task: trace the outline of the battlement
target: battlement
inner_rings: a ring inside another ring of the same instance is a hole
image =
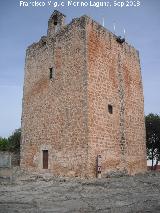
[[[27,48],[27,51],[34,54],[34,51],[37,51],[46,44],[51,42],[52,40],[59,39],[63,38],[66,33],[70,30],[75,27],[86,29],[88,25],[91,25],[93,29],[97,32],[97,37],[101,37],[104,36],[104,39],[108,37],[108,48],[112,49],[114,52],[114,50],[123,51],[127,54],[130,54],[131,57],[139,58],[139,52],[131,45],[126,42],[122,43],[117,42],[118,37],[100,24],[94,20],[90,17],[86,15],[80,16],[82,17],[72,19],[72,20],[69,24],[65,25],[65,15],[56,10],[55,10],[49,19],[48,23],[48,27],[47,36],[42,36],[40,40],[36,43],[34,43]]]

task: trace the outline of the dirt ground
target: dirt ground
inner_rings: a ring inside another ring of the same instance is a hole
[[[138,175],[131,177],[126,176],[124,177],[117,177],[98,179],[84,180],[78,179],[62,178],[38,175],[22,176],[15,179],[0,179],[0,213],[12,213],[16,212],[25,213],[76,213],[96,213],[94,212],[103,213],[126,213],[130,212],[143,213],[149,212],[160,213],[160,172],[153,172],[142,175]]]

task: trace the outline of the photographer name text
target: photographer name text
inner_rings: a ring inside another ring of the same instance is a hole
[[[63,7],[109,7],[117,7],[121,8],[126,7],[140,7],[141,5],[141,1],[106,1],[75,1],[70,0],[66,1],[46,1],[48,2],[40,1],[19,1],[19,6],[22,7],[49,7],[49,6],[54,8]]]

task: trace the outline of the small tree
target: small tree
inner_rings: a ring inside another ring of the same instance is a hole
[[[0,137],[0,150],[3,151],[7,151],[9,146],[9,143],[7,138],[4,138]]]
[[[6,138],[4,138],[0,137],[0,150],[3,151],[19,152],[20,151],[20,147],[21,133],[21,129],[16,129],[10,137]]]
[[[16,129],[13,133],[8,139],[9,145],[9,150],[12,151],[18,152],[20,150],[20,146],[21,134],[21,129],[19,128],[20,129]]]
[[[145,117],[146,133],[146,139],[147,153],[148,159],[152,160],[152,170],[153,168],[154,160],[156,160],[156,164],[157,166],[159,159],[160,161],[160,116],[156,114],[151,113]]]

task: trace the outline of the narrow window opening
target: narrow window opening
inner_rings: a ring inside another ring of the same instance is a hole
[[[111,114],[113,114],[113,109],[112,105],[108,105],[108,112]]]
[[[54,71],[52,66],[50,69],[49,67],[50,73],[50,79],[54,78]]]
[[[43,169],[48,169],[48,150],[42,150],[43,154]]]
[[[56,15],[53,17],[54,21],[54,22],[55,27],[58,23],[58,19]]]
[[[55,19],[54,23],[55,27],[57,25],[57,21]]]

